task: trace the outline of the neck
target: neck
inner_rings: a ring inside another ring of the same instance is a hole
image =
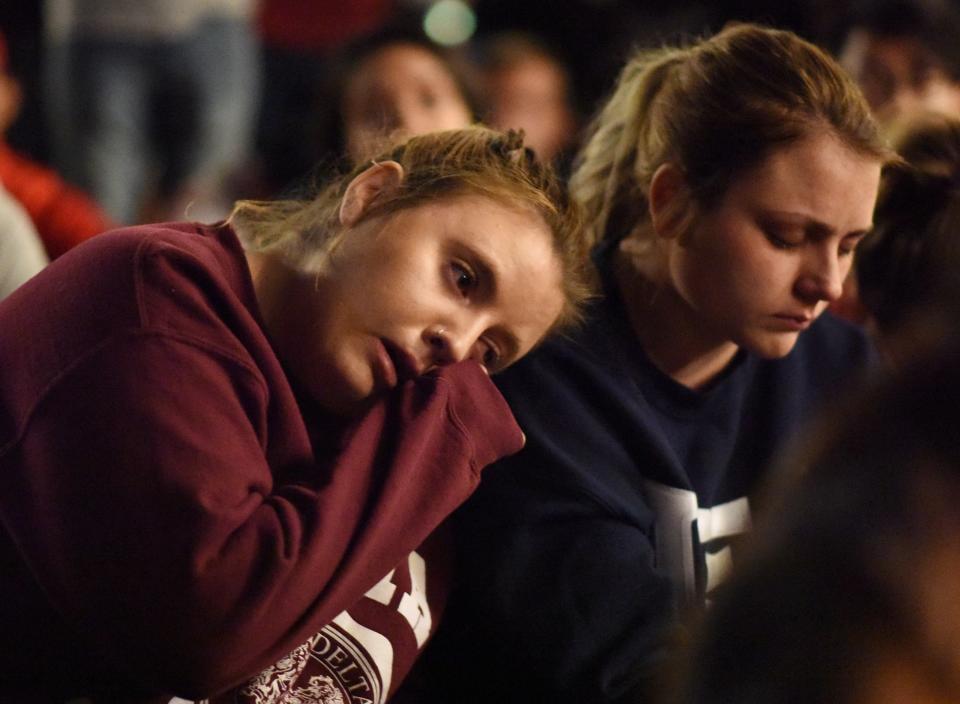
[[[666,280],[665,276],[641,274],[632,258],[618,253],[614,270],[615,281],[632,328],[648,357],[656,367],[679,383],[693,390],[701,390],[710,384],[732,361],[738,349],[735,343],[714,333]]]
[[[279,261],[269,254],[248,251],[244,254],[250,271],[258,306],[269,329],[272,325],[272,321],[284,288],[287,274]]]
[[[315,292],[312,278],[289,267],[281,257],[272,253],[247,253],[247,259],[253,281],[256,299],[267,330],[279,356],[286,362],[303,345],[304,321],[310,319],[312,302]]]

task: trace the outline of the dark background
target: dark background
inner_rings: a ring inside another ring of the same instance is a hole
[[[788,3],[763,0],[718,0],[714,2],[621,0],[477,0],[472,3],[478,18],[477,39],[505,29],[525,30],[539,36],[568,66],[572,75],[576,105],[582,115],[590,115],[601,98],[606,94],[630,49],[714,32],[731,20],[754,21],[789,28],[833,51],[842,37],[848,0],[809,0]],[[27,100],[19,120],[8,135],[9,144],[41,160],[47,159],[42,112],[39,105],[42,52],[42,0],[1,0],[0,5],[0,27],[7,37],[11,69],[23,83]],[[418,14],[430,3],[423,0],[396,1],[396,10],[405,14]],[[317,0],[318,22],[336,5],[336,0]]]

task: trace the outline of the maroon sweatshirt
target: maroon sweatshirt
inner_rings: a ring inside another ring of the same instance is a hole
[[[329,701],[380,702],[395,688],[435,623],[428,596],[438,591],[429,545],[417,550],[442,520],[475,489],[482,466],[521,447],[521,434],[502,398],[477,364],[463,362],[402,385],[346,428],[324,414],[292,388],[264,330],[242,251],[231,229],[177,224],[131,228],[95,237],[56,261],[0,304],[0,701],[60,701],[79,697],[117,701],[148,701],[168,694],[194,699],[225,692],[257,702],[276,701],[283,687],[339,688]]]

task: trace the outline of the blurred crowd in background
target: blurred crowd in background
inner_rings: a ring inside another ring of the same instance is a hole
[[[215,220],[226,214],[237,197],[268,197],[295,187],[313,175],[375,150],[387,138],[481,120],[496,127],[525,129],[527,141],[539,154],[567,168],[581,130],[631,49],[710,34],[732,20],[754,21],[791,29],[843,58],[882,117],[924,101],[949,112],[960,110],[954,79],[960,75],[960,53],[949,29],[955,10],[945,3],[932,24],[904,2],[811,2],[787,4],[754,0],[661,3],[621,0],[431,2],[427,0],[38,0],[4,4],[0,10],[0,129],[4,145],[0,179],[33,217],[50,257],[109,225],[175,219]]]

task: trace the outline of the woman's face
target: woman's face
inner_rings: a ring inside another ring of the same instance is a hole
[[[575,127],[573,114],[568,101],[566,78],[560,67],[545,59],[532,57],[494,72],[488,78],[488,88],[491,105],[490,123],[498,129],[523,129],[525,134],[525,144],[534,150],[542,160],[551,161],[571,141]]]
[[[441,199],[380,217],[370,218],[349,229],[310,294],[311,304],[300,316],[301,337],[287,361],[293,372],[323,406],[341,415],[358,411],[368,400],[431,368],[471,358],[496,373],[528,352],[556,321],[564,305],[561,263],[553,249],[552,236],[541,215],[476,194]]]
[[[721,343],[732,342],[768,359],[789,354],[799,335],[841,294],[842,284],[850,269],[853,250],[872,224],[872,213],[878,189],[881,165],[878,160],[853,153],[830,134],[816,134],[772,153],[766,160],[735,178],[718,204],[700,216],[687,236],[667,240],[667,279],[681,302],[691,335]]]
[[[343,113],[348,153],[358,161],[367,158],[381,151],[386,137],[399,139],[432,131],[461,128],[472,123],[471,111],[453,76],[441,60],[429,51],[412,44],[399,43],[384,47],[365,60],[349,81],[344,98]]]
[[[935,112],[954,116],[960,108],[960,87],[931,55],[918,38],[907,36],[884,37],[856,27],[849,35],[842,50],[841,62],[861,88],[875,115],[886,124],[898,118],[921,112]]]

